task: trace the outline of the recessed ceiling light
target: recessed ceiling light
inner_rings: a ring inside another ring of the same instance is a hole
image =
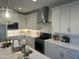
[[[21,10],[23,8],[19,7],[21,8],[17,8]]]
[[[33,0],[31,1],[36,2],[38,0]]]

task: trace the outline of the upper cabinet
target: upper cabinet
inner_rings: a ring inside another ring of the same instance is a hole
[[[61,8],[61,32],[64,33],[69,33],[70,31],[69,32],[70,26],[70,8],[68,7],[63,7],[65,8]]]
[[[53,30],[51,31],[55,32],[64,33],[75,34],[79,35],[79,4],[77,4],[67,7],[66,6],[64,7],[65,6],[58,8],[56,8],[52,10],[52,26]]]
[[[71,7],[71,12],[70,21],[71,29],[71,33],[79,34],[79,4],[77,5],[75,5]]]
[[[52,32],[60,32],[60,9],[59,8],[57,9],[51,9],[53,10],[52,13]]]

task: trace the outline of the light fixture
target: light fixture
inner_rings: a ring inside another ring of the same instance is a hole
[[[21,10],[23,8],[19,7],[18,9]]]
[[[1,19],[0,23],[3,24],[10,24],[14,23],[13,19],[15,19],[12,17],[17,16],[14,14],[18,14],[13,10],[8,8],[8,1],[10,0],[1,0],[1,4],[2,8],[0,8],[0,17],[1,17],[0,21]],[[18,18],[19,17],[17,17],[14,18]]]
[[[9,18],[10,16],[8,9],[7,8],[5,15],[6,18]]]
[[[36,2],[38,0],[33,0],[31,1]]]

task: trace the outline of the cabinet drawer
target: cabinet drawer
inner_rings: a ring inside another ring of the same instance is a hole
[[[65,48],[63,48],[63,54],[68,54],[73,56],[77,56],[76,55],[77,52],[73,50]]]
[[[71,49],[67,48],[63,48],[63,55],[64,59],[76,59],[76,56],[77,52]]]

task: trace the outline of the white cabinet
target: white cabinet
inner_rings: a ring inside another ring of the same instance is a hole
[[[61,33],[69,33],[70,31],[70,7],[63,7],[65,8],[61,8]]]
[[[79,34],[79,4],[77,5],[75,5],[71,7],[71,15],[70,19],[71,29],[71,33]]]
[[[75,34],[79,34],[79,4],[75,4],[77,5],[73,5],[68,7],[63,7],[65,6],[58,8],[53,8],[52,11],[52,32],[66,33]]]
[[[53,57],[51,55],[51,50],[49,42],[46,42],[45,40],[45,48],[44,52],[45,50],[45,55],[49,57]]]
[[[61,54],[60,56],[62,49],[62,48],[58,46],[54,45],[51,44],[50,47],[51,51],[50,49],[52,59],[61,59]]]
[[[56,32],[57,32],[61,33],[59,32],[64,33],[70,33],[70,7],[62,7],[64,8],[60,8],[52,9],[52,28],[53,30],[51,31]]]
[[[55,45],[50,44],[52,43],[45,42],[45,55],[51,58],[52,59],[61,59],[61,54],[60,56],[62,49],[62,48]]]
[[[27,36],[25,38],[27,43],[30,47],[35,48],[35,39],[33,37]]]
[[[51,58],[52,59],[76,59],[76,57],[77,51],[75,51],[71,49],[62,47],[63,46],[59,46],[46,41],[45,42],[45,55]]]
[[[52,32],[60,32],[60,9],[59,8],[57,9],[52,9]]]
[[[63,49],[63,59],[76,59],[76,54],[77,52],[67,48],[68,49],[64,48]]]

